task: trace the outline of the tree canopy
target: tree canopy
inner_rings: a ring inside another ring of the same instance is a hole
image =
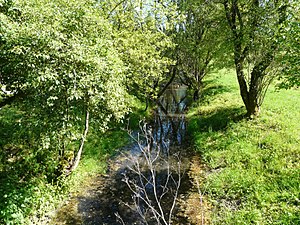
[[[113,121],[121,121],[130,110],[132,99],[134,95],[144,100],[159,91],[159,84],[164,80],[164,76],[173,61],[162,54],[173,46],[171,41],[161,30],[157,29],[159,23],[152,12],[143,9],[139,1],[120,2],[116,1],[103,1],[99,2],[91,0],[77,1],[50,1],[46,0],[38,1],[14,1],[1,1],[0,70],[1,100],[0,104],[2,108],[11,104],[21,110],[24,115],[19,122],[20,126],[32,131],[33,135],[27,138],[41,149],[57,149],[57,157],[63,157],[70,146],[80,140],[84,142],[83,131],[87,121],[92,123],[94,128],[102,131],[106,130]],[[152,9],[163,17],[169,15],[172,10],[167,11],[164,15],[157,5]],[[72,154],[76,155],[76,147]],[[88,114],[91,119],[86,118]]]
[[[221,32],[224,25],[220,19],[222,18],[220,13],[219,6],[207,1],[201,1],[187,0],[189,1],[178,2],[178,8],[180,13],[185,19],[174,28],[174,40],[177,45],[175,52],[175,58],[177,61],[177,71],[180,78],[181,82],[185,84],[194,90],[194,99],[198,99],[202,86],[202,80],[212,69],[214,65],[218,62],[217,58],[220,57],[224,36]],[[222,54],[226,54],[223,50]]]
[[[280,49],[282,53],[278,58],[279,64],[280,62],[283,67],[281,71],[280,77],[282,81],[280,87],[284,88],[299,87],[300,85],[300,76],[299,72],[300,70],[299,66],[300,60],[299,61],[300,47],[300,26],[299,5],[298,1],[290,1],[291,3],[287,11],[289,19],[281,26],[280,33],[281,34],[277,41],[280,43]]]
[[[247,112],[247,117],[253,117],[258,115],[267,90],[272,80],[281,79],[280,88],[300,87],[299,61],[300,47],[300,29],[299,2],[295,0],[166,0],[79,0],[0,0],[0,172],[5,171],[6,177],[11,183],[30,180],[33,175],[51,183],[77,166],[90,128],[95,132],[103,133],[122,121],[132,110],[136,99],[142,102],[156,101],[172,82],[186,85],[192,90],[195,102],[199,97],[203,86],[203,78],[213,71],[222,68],[235,69],[241,97]]]
[[[107,129],[112,121],[121,121],[130,110],[132,98],[136,97],[143,101],[156,99],[174,79],[187,85],[194,90],[195,100],[200,93],[203,77],[212,69],[222,65],[227,66],[234,62],[241,95],[249,116],[258,114],[265,93],[271,81],[276,77],[285,78],[284,87],[299,85],[298,62],[299,44],[299,18],[297,11],[299,4],[295,1],[278,0],[274,1],[243,0],[205,1],[188,0],[184,1],[121,1],[107,0],[98,2],[93,0],[71,1],[46,0],[36,1],[2,0],[0,6],[0,50],[0,73],[1,97],[0,104],[2,108],[10,104],[22,111],[25,116],[19,122],[22,126],[35,131],[35,142],[43,136],[40,147],[60,149],[82,139],[83,131],[87,124],[85,119],[87,114],[91,116],[90,121],[94,128],[103,131]]]

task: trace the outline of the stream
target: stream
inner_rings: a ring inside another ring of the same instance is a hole
[[[187,149],[185,112],[188,104],[186,87],[173,85],[168,88],[160,99],[154,111],[152,120],[147,123],[141,122],[141,130],[130,133],[135,142],[119,150],[120,154],[109,161],[107,174],[99,176],[87,190],[85,194],[81,196],[76,196],[76,202],[71,206],[67,205],[58,211],[58,216],[64,218],[53,223],[56,224],[120,225],[124,224],[129,225],[141,225],[148,224],[152,225],[163,224],[167,221],[172,213],[172,224],[188,224],[183,217],[178,215],[180,210],[177,203],[174,199],[184,196],[191,187],[188,175],[186,173],[189,168],[189,161],[191,154]],[[145,202],[143,199],[149,199]]]

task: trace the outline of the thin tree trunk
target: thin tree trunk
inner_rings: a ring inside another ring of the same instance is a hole
[[[147,96],[146,101],[146,106],[144,110],[146,112],[149,106],[149,98]]]
[[[249,99],[249,95],[247,83],[245,77],[243,70],[243,59],[239,56],[241,55],[241,51],[237,52],[235,52],[235,62],[237,79],[239,84],[240,90],[240,94],[242,98],[243,102],[246,107],[246,108],[248,112]]]
[[[81,142],[80,147],[74,160],[74,162],[70,170],[70,172],[74,171],[78,166],[80,161],[84,145],[87,135],[89,128],[89,112],[87,109],[86,114],[85,125],[85,129],[83,134]]]
[[[178,65],[176,65],[172,68],[172,72],[171,77],[167,83],[160,91],[157,96],[158,96],[158,98],[162,95],[173,81],[176,75],[176,66]]]

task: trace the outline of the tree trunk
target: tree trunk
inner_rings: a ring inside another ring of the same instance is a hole
[[[274,57],[272,53],[273,48],[271,48],[271,50],[267,53],[265,58],[255,65],[251,73],[251,79],[249,87],[248,98],[248,102],[246,106],[247,110],[247,116],[251,117],[254,116],[258,116],[260,112],[260,105],[262,104],[264,97],[265,90],[267,90],[269,83],[267,82],[263,82],[263,80],[266,75],[265,74],[266,69],[268,68],[272,61]]]
[[[247,112],[246,117],[251,118],[259,116],[260,111],[260,107],[258,103],[257,105],[257,99],[253,98],[254,99],[250,98],[249,99],[249,103],[250,104],[246,105]]]
[[[255,32],[259,31],[260,26],[259,23],[260,17],[257,10],[262,8],[258,0],[253,0],[251,5],[253,11],[252,18],[250,13],[250,22],[248,17],[244,17],[241,10],[243,5],[239,5],[238,0],[224,0],[223,4],[225,11],[225,15],[232,34],[234,50],[234,57],[237,77],[240,89],[240,94],[246,108],[247,112],[246,116],[251,117],[258,116],[260,111],[260,106],[262,103],[267,89],[270,83],[271,79],[265,80],[267,75],[266,71],[274,59],[274,53],[277,49],[278,44],[274,41],[270,43],[269,47],[260,49],[261,53],[263,57],[256,57],[256,60],[262,58],[259,62],[254,64],[254,67],[251,73],[251,80],[247,82],[243,69],[244,71],[243,64],[244,66],[246,56],[251,54],[250,51],[252,43],[255,39],[254,36]],[[277,13],[279,13],[278,27],[286,20],[287,16],[286,11],[287,5],[284,4],[278,8]],[[247,41],[244,34],[251,33]],[[248,29],[244,27],[248,23]],[[274,3],[278,5],[278,2]]]
[[[177,64],[174,66],[173,66],[171,70],[172,70],[170,79],[169,80],[166,84],[159,92],[157,95],[157,99],[158,98],[163,94],[173,81],[176,75],[176,70],[177,72],[176,68]]]
[[[199,99],[199,90],[195,90],[193,96],[193,100],[196,101]]]
[[[256,79],[252,80],[251,81],[249,89],[248,88],[247,82],[246,82],[244,74],[242,70],[242,66],[238,65],[236,65],[236,69],[237,77],[240,89],[240,94],[247,111],[246,116],[249,117],[255,117],[259,115],[260,109],[260,105],[258,97],[259,97],[260,83],[260,79]]]
[[[87,110],[86,112],[85,127],[81,142],[80,147],[74,160],[74,162],[70,170],[70,172],[74,171],[78,166],[80,161],[84,145],[87,135],[89,128],[89,111]]]

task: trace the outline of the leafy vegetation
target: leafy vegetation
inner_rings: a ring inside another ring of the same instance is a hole
[[[195,101],[202,95],[201,106],[193,109],[190,127],[203,158],[214,172],[206,179],[211,188],[209,194],[215,205],[224,221],[232,219],[237,222],[246,215],[249,223],[256,221],[292,223],[298,215],[295,206],[299,203],[296,178],[299,137],[299,128],[297,124],[299,92],[299,3],[295,0],[224,0],[220,1],[208,0],[163,1],[151,0],[105,0],[101,1],[91,0],[0,0],[0,193],[0,224],[18,224],[39,223],[67,191],[78,186],[74,180],[83,180],[91,174],[104,172],[107,159],[121,146],[127,143],[127,136],[119,129],[130,120],[130,126],[137,126],[141,116],[148,116],[144,109],[156,101],[172,82],[187,85],[193,92]],[[203,90],[202,81],[210,72],[224,67],[231,70],[234,66],[239,86],[234,84],[232,75],[214,75],[206,81],[206,86]],[[270,93],[266,93],[271,81],[277,78],[281,79],[277,87],[295,89],[277,92],[272,85]],[[266,94],[267,98],[263,115],[255,120],[242,119],[243,113],[252,118],[258,114]],[[286,218],[280,211],[290,213]],[[82,155],[84,160],[79,164]]]
[[[220,60],[216,60],[222,51],[222,57],[224,53],[224,48],[221,44],[225,35],[220,33],[224,31],[224,23],[220,12],[215,5],[208,1],[196,1],[190,0],[188,1],[183,1],[178,3],[179,12],[187,18],[181,23],[178,26],[174,40],[177,45],[175,51],[175,57],[177,61],[177,65],[176,69],[181,82],[189,87],[194,92],[193,96],[195,100],[199,98],[202,86],[202,80]]]
[[[193,138],[196,150],[200,153],[207,168],[206,178],[201,185],[201,189],[209,199],[212,206],[212,224],[299,224],[299,174],[300,170],[299,153],[299,135],[300,127],[298,121],[300,117],[299,98],[299,90],[276,91],[273,86],[266,97],[262,116],[254,120],[244,119],[243,103],[238,97],[238,85],[232,72],[223,70],[205,80],[204,98],[191,109],[189,114],[190,120],[189,131]]]
[[[300,32],[299,31],[300,27],[299,20],[299,14],[297,13],[299,10],[299,4],[293,1],[291,8],[288,12],[291,19],[287,21],[282,27],[280,31],[281,31],[281,35],[279,39],[281,44],[281,51],[285,53],[278,57],[278,61],[282,64],[283,67],[282,72],[280,77],[282,81],[279,86],[283,88],[299,87],[300,83],[299,64],[299,36]]]
[[[66,154],[64,159],[55,160],[56,152],[35,151],[35,149],[23,149],[24,145],[6,145],[1,153],[0,184],[0,189],[2,194],[0,197],[0,221],[4,224],[39,224],[46,221],[54,212],[58,204],[67,198],[69,192],[77,193],[84,187],[96,176],[106,172],[107,160],[114,155],[118,153],[118,149],[123,146],[130,143],[129,137],[123,126],[118,125],[104,133],[92,129],[86,143],[81,162],[76,170],[69,177],[61,176],[57,177],[56,173],[61,171],[70,162]],[[3,109],[0,115],[6,118],[5,123],[2,123],[0,133],[7,136],[5,140],[12,142],[9,138],[14,133],[18,134],[27,133],[23,128],[13,129],[13,125],[18,118],[13,118],[9,121],[7,115],[16,115]],[[137,102],[134,103],[136,112],[132,114],[128,118],[130,129],[136,129],[138,125],[138,121],[148,116],[142,109],[146,106]],[[71,150],[69,157],[73,157]]]

